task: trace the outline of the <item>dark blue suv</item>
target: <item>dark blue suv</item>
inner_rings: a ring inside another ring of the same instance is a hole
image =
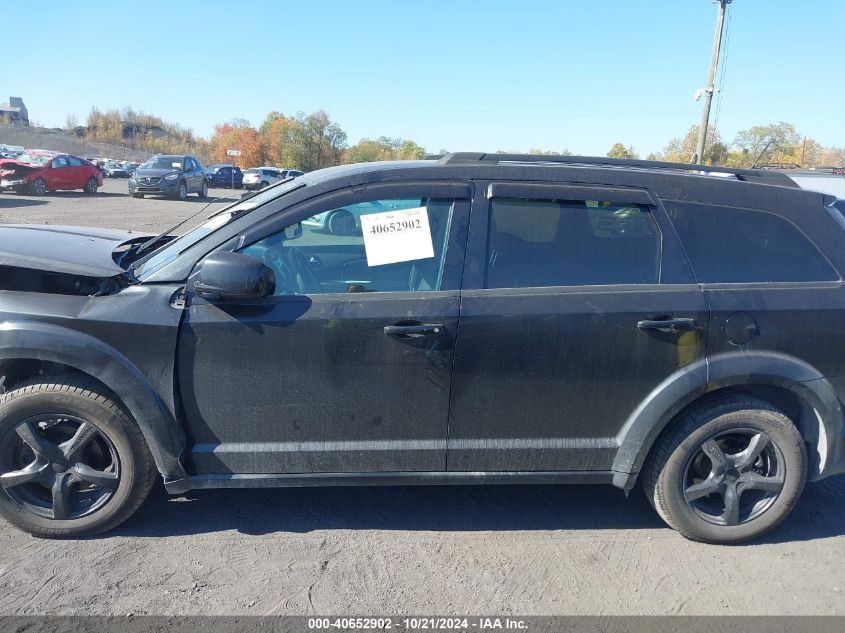
[[[229,164],[212,164],[206,170],[206,181],[210,187],[220,187],[243,188],[243,174],[240,168]]]

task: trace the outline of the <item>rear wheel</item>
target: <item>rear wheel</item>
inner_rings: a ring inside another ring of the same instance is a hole
[[[90,194],[96,194],[98,187],[97,179],[92,176],[86,182],[83,188],[83,192]]]
[[[262,181],[260,184],[259,188],[262,189],[263,189],[269,186],[269,183],[266,181]]]
[[[47,184],[44,178],[38,177],[30,186],[30,190],[33,195],[42,196],[47,193]]]
[[[0,397],[0,514],[17,527],[38,536],[49,537],[90,535],[111,529],[127,519],[142,503],[153,484],[156,472],[152,459],[140,430],[119,404],[84,381],[68,378],[58,381],[39,379],[22,385]]]
[[[758,537],[781,522],[796,504],[806,479],[806,452],[801,435],[791,420],[766,402],[749,398],[708,403],[692,409],[680,422],[662,435],[644,472],[643,485],[647,495],[657,511],[669,525],[690,539],[714,543],[736,543]]]

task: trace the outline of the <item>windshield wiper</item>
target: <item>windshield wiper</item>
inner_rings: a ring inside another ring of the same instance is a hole
[[[201,214],[212,204],[221,200],[226,200],[231,199],[228,195],[211,200],[197,212],[186,218],[147,241],[140,244],[136,250],[129,249],[120,260],[123,260],[130,252],[136,256],[147,250],[167,237],[173,232],[189,221]]]

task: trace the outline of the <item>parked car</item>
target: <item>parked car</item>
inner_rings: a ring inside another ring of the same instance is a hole
[[[183,200],[191,193],[195,193],[201,198],[207,197],[208,187],[205,177],[205,171],[201,164],[195,157],[188,155],[156,155],[138,167],[132,175],[129,181],[129,192],[132,197],[141,198],[145,195],[161,195]]]
[[[243,173],[243,187],[248,190],[261,189],[291,177],[302,175],[304,172],[297,170],[282,169],[270,167],[248,168]]]
[[[206,170],[206,179],[210,187],[239,188],[243,188],[243,173],[239,167],[231,165],[219,164],[215,164],[209,166]]]
[[[106,177],[117,178],[130,178],[130,172],[125,168],[123,164],[116,162],[106,162],[103,172]]]
[[[49,153],[38,151],[31,151],[18,156],[15,160],[0,160],[0,190],[13,190],[19,193],[29,193],[41,196],[49,191],[82,189],[86,193],[94,194],[103,182],[102,175],[93,164],[82,158],[73,155]]]
[[[603,158],[454,153],[438,160],[339,166],[307,174],[230,205],[180,237],[88,228],[0,225],[0,321],[9,325],[0,338],[0,514],[20,528],[41,536],[74,536],[112,529],[136,511],[159,474],[172,494],[198,488],[377,484],[606,483],[628,491],[638,482],[668,525],[695,540],[728,544],[756,537],[778,524],[794,506],[805,483],[845,472],[845,286],[845,223],[827,195],[800,189],[782,173]],[[359,206],[358,229],[340,237],[304,223],[310,217]],[[158,158],[147,168],[182,174],[181,157]]]

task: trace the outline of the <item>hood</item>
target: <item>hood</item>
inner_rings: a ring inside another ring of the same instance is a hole
[[[112,277],[125,271],[112,258],[116,248],[128,242],[142,241],[153,234],[120,230],[65,226],[27,225],[11,225],[0,225],[0,266],[9,266],[93,277]]]
[[[176,169],[158,168],[145,168],[143,169],[139,168],[135,170],[135,176],[146,177],[161,177],[168,174],[173,173],[180,173],[180,170]]]
[[[15,160],[0,160],[0,171],[4,171],[29,172],[43,169],[43,166],[39,166]]]

